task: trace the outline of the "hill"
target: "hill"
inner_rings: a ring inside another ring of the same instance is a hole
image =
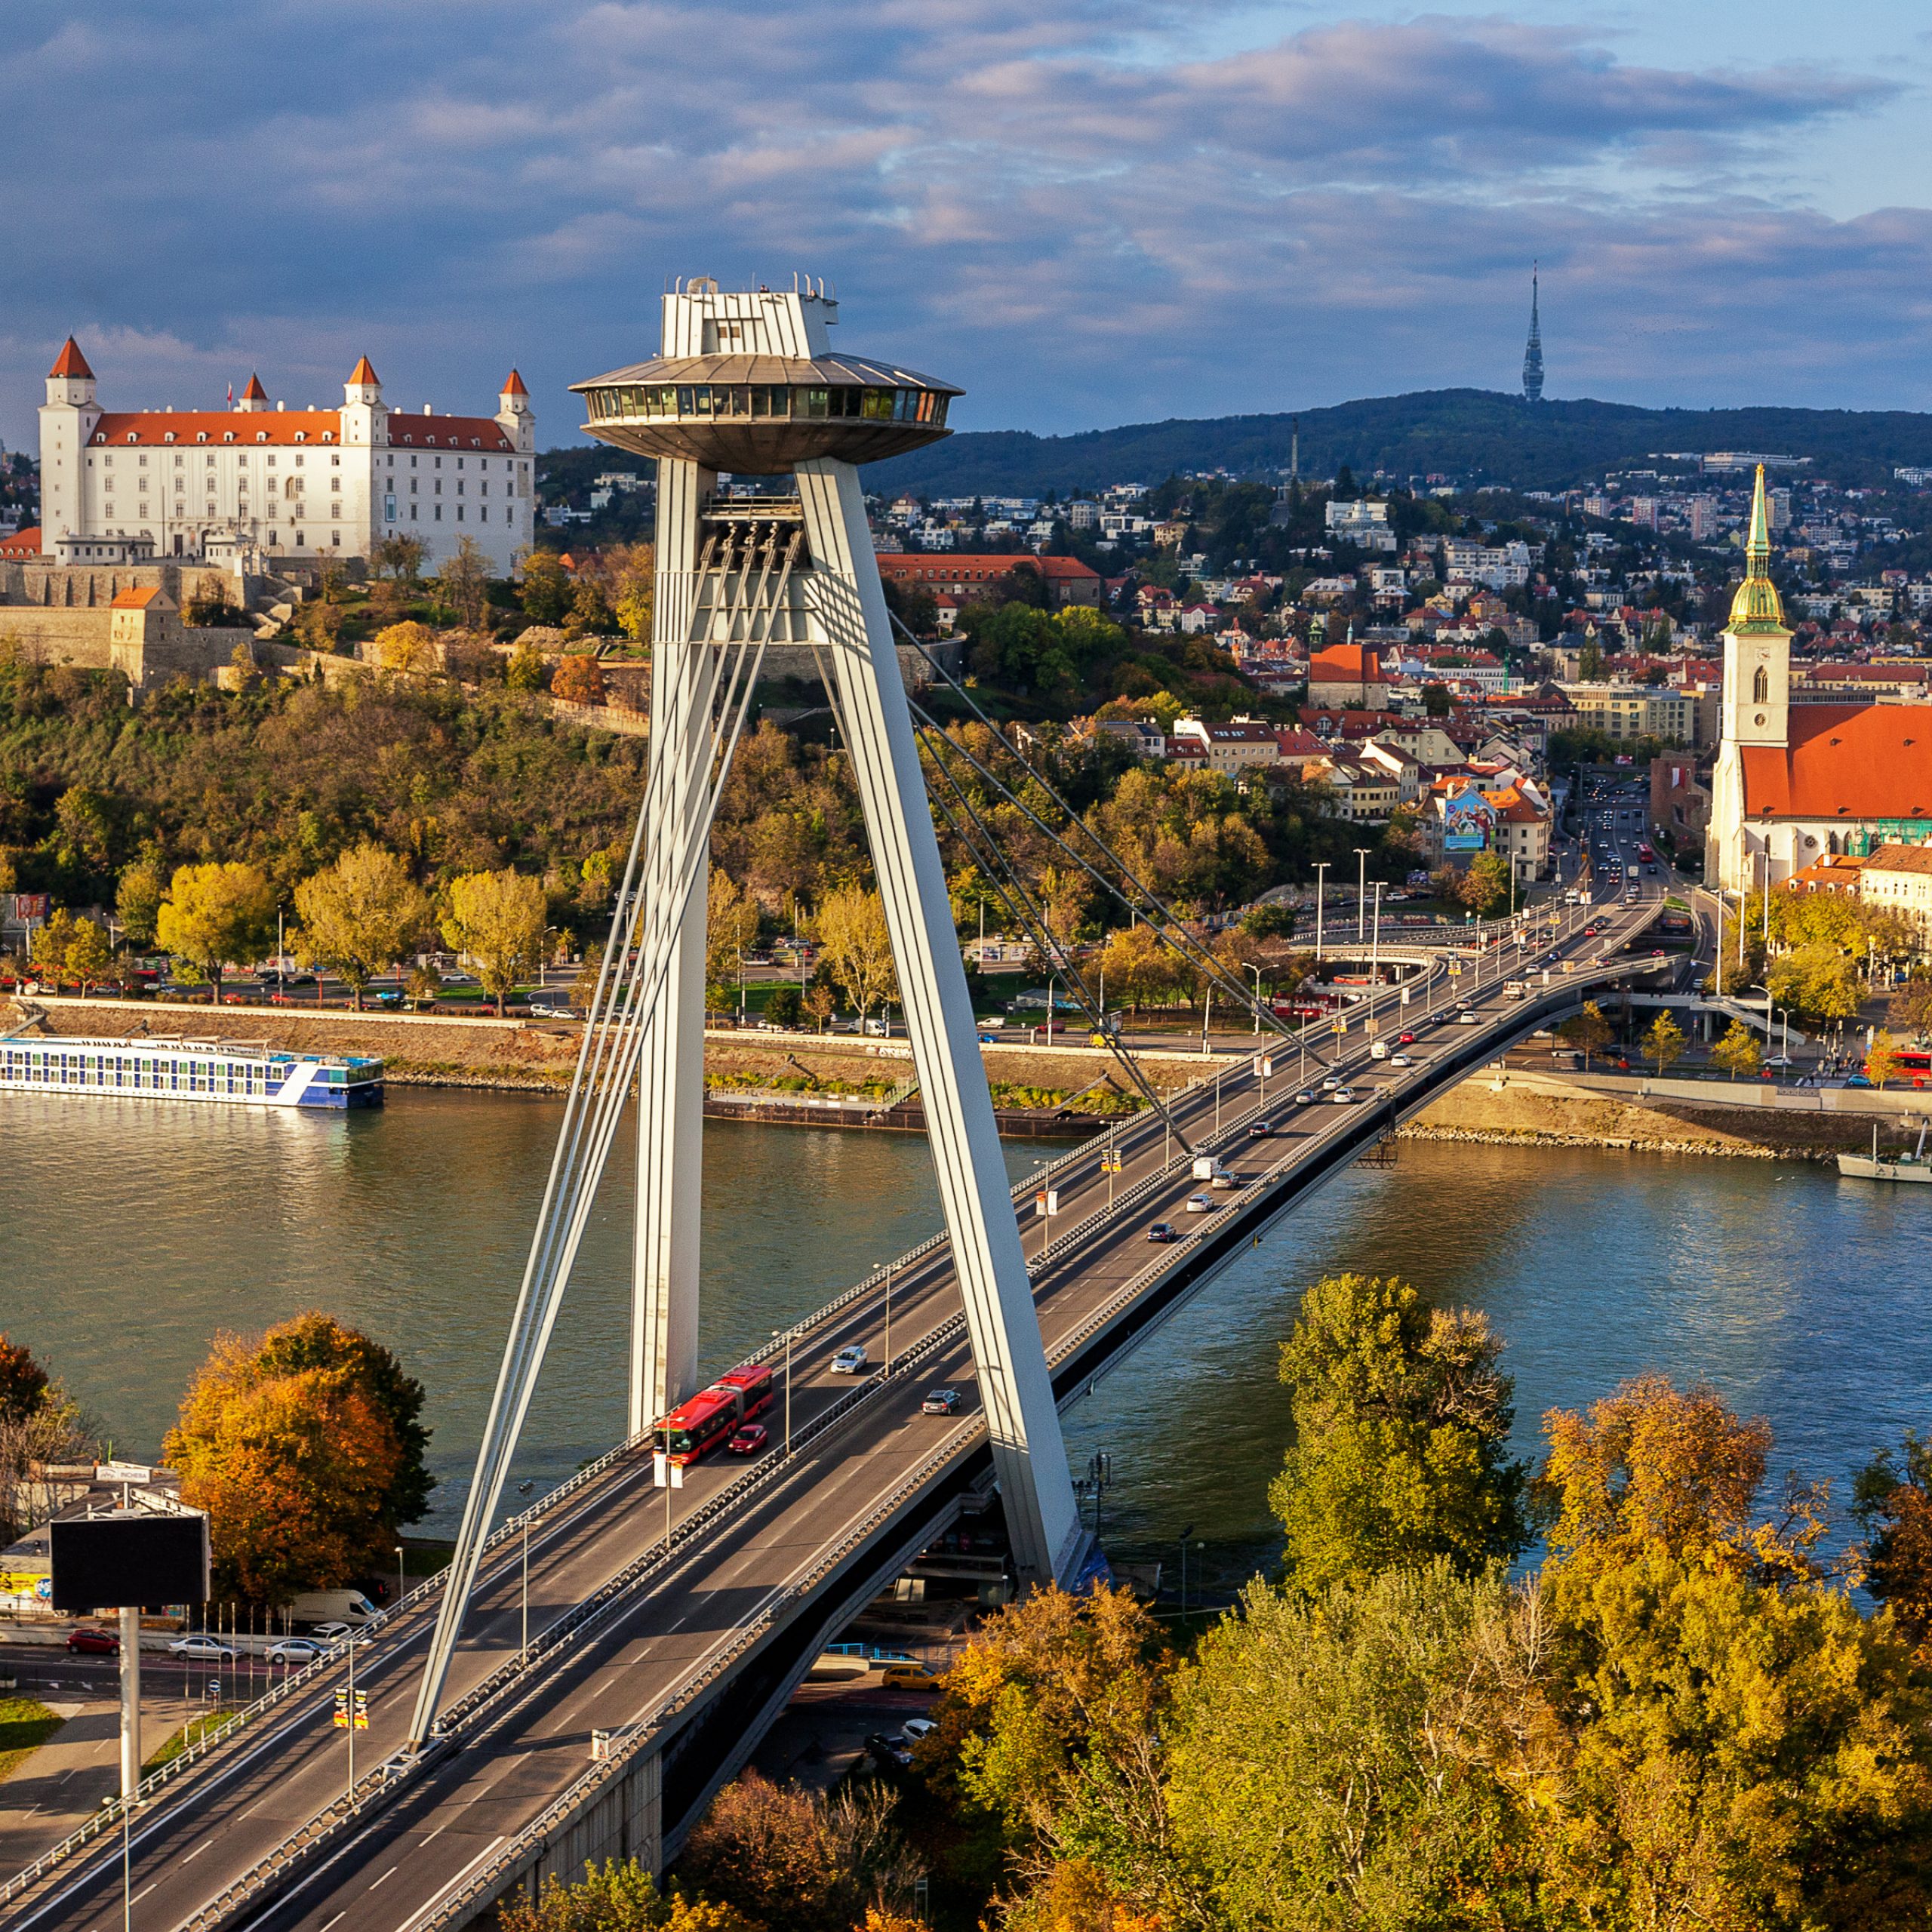
[[[1843,482],[1883,482],[1894,465],[1932,466],[1932,415],[1903,411],[1867,412],[1765,408],[1705,411],[1654,409],[1584,399],[1531,405],[1512,394],[1455,389],[1363,400],[1299,413],[1301,475],[1327,477],[1346,463],[1359,476],[1382,468],[1398,476],[1441,472],[1462,481],[1552,490],[1598,481],[1604,470],[1664,452],[1756,451],[1814,457],[1818,471]],[[1281,414],[1165,421],[1054,438],[1018,431],[968,432],[867,470],[869,490],[944,496],[1060,493],[1118,481],[1155,482],[1179,471],[1225,469],[1243,475],[1286,470],[1294,417]]]

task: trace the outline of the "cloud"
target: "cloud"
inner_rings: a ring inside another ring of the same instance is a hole
[[[531,378],[546,437],[575,429],[567,383],[654,348],[657,294],[672,272],[767,281],[805,267],[840,285],[851,343],[945,372],[969,389],[955,420],[1053,428],[1295,405],[1450,383],[1509,383],[1520,351],[1528,257],[1543,258],[1552,391],[1698,403],[1754,399],[1924,405],[1928,214],[1907,208],[1829,220],[1791,187],[1805,131],[1881,112],[1900,95],[1890,77],[1771,64],[1700,70],[1623,61],[1592,33],[1503,17],[1375,21],[1324,15],[1288,33],[1211,0],[888,0],[863,10],[812,0],[560,0],[543,9],[500,0],[220,0],[161,29],[136,0],[98,0],[78,23],[54,0],[24,0],[0,81],[0,112],[44,180],[0,208],[13,338],[0,340],[0,436],[27,440],[47,358],[76,326],[115,401],[165,401],[259,363],[271,391],[329,392],[365,347],[405,392],[475,403],[514,360]]]

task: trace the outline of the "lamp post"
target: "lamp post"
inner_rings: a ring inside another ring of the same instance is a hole
[[[1254,1012],[1252,1032],[1256,1035],[1259,1035],[1261,999],[1261,972],[1258,966],[1250,964],[1246,969],[1254,977],[1256,987]]]
[[[1374,1028],[1376,1007],[1380,986],[1379,961],[1379,940],[1380,913],[1383,881],[1377,881],[1374,900],[1369,1013],[1368,1016],[1371,1032]]]
[[[1318,862],[1314,867],[1317,875],[1317,899],[1314,958],[1318,970],[1321,960],[1323,931],[1324,888],[1325,884],[1325,874],[1331,862]]]
[[[393,1547],[398,1564],[397,1602],[398,1606],[405,1592],[405,1553],[404,1546],[399,1545]]]
[[[1193,1534],[1195,1525],[1191,1521],[1182,1531],[1180,1539],[1180,1616],[1183,1624],[1186,1614],[1186,1558],[1188,1539]]]
[[[1368,848],[1353,848],[1358,861],[1358,944],[1365,937],[1366,910],[1365,862]]]
[[[784,1382],[784,1436],[785,1453],[789,1456],[791,1448],[791,1410],[792,1331],[789,1328],[783,1331],[772,1331],[774,1339],[778,1339],[782,1334],[785,1345]]]

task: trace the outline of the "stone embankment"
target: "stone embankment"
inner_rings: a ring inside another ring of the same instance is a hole
[[[1713,1088],[1709,1100],[1647,1097],[1629,1097],[1574,1087],[1556,1077],[1512,1070],[1484,1069],[1434,1103],[1398,1131],[1401,1137],[1506,1145],[1604,1148],[1663,1155],[1828,1161],[1840,1150],[1869,1146],[1872,1121],[1861,1116],[1725,1103],[1722,1088]],[[1897,1121],[1881,1123],[1881,1143],[1888,1148],[1911,1137]]]

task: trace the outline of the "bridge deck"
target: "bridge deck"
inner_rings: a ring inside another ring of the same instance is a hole
[[[857,1389],[826,1364],[849,1340],[882,1351],[883,1291],[847,1295],[811,1322],[793,1356],[791,1457],[774,1450],[765,1467],[699,1464],[681,1492],[651,1488],[648,1458],[633,1449],[536,1517],[529,1534],[529,1623],[532,1635],[573,1618],[583,1629],[521,1669],[521,1539],[500,1542],[485,1570],[451,1679],[456,1734],[394,1792],[340,1817],[309,1853],[294,1847],[344,1792],[348,1737],[330,1723],[341,1666],[328,1667],[136,1820],[129,1869],[134,1926],[421,1927],[463,1922],[469,1894],[497,1889],[534,1823],[592,1798],[591,1731],[608,1729],[656,1751],[743,1677],[743,1729],[693,1758],[665,1807],[667,1833],[742,1758],[824,1632],[985,1480],[989,1463],[946,1244],[916,1251],[891,1282],[891,1340],[899,1370]],[[1438,974],[1407,1011],[1418,1019],[1426,997],[1444,1018],[1422,1029],[1407,1069],[1371,1060],[1358,1029],[1342,1041],[1337,1064],[1361,1098],[1296,1106],[1297,1050],[1275,1048],[1277,1073],[1264,1084],[1245,1068],[1191,1088],[1177,1109],[1186,1132],[1220,1152],[1241,1184],[1205,1216],[1184,1211],[1197,1184],[1158,1121],[1138,1121],[1116,1136],[1124,1172],[1104,1175],[1095,1140],[1057,1164],[1062,1210],[1051,1229],[1025,1216],[1040,1321],[1062,1400],[1072,1399],[1271,1220],[1408,1115],[1578,995],[1632,969],[1630,958],[1606,963],[1659,909],[1657,900],[1586,913],[1607,921],[1601,940],[1558,950],[1587,955],[1519,1001],[1503,997],[1503,980],[1549,962],[1497,956],[1457,982]],[[356,1681],[368,1691],[371,1727],[357,1742],[359,1774],[400,1749],[435,1598],[430,1592],[358,1654]],[[120,1921],[121,1847],[113,1838],[81,1854],[18,1898],[7,1924],[68,1932]],[[968,1392],[967,1410],[954,1419],[920,1415],[924,1390],[943,1383]],[[1186,1238],[1171,1247],[1149,1244],[1147,1226],[1171,1220]],[[1246,1124],[1265,1112],[1277,1131],[1251,1140]],[[262,1861],[291,1857],[271,1883]],[[1389,1008],[1384,1038],[1405,1023]]]

